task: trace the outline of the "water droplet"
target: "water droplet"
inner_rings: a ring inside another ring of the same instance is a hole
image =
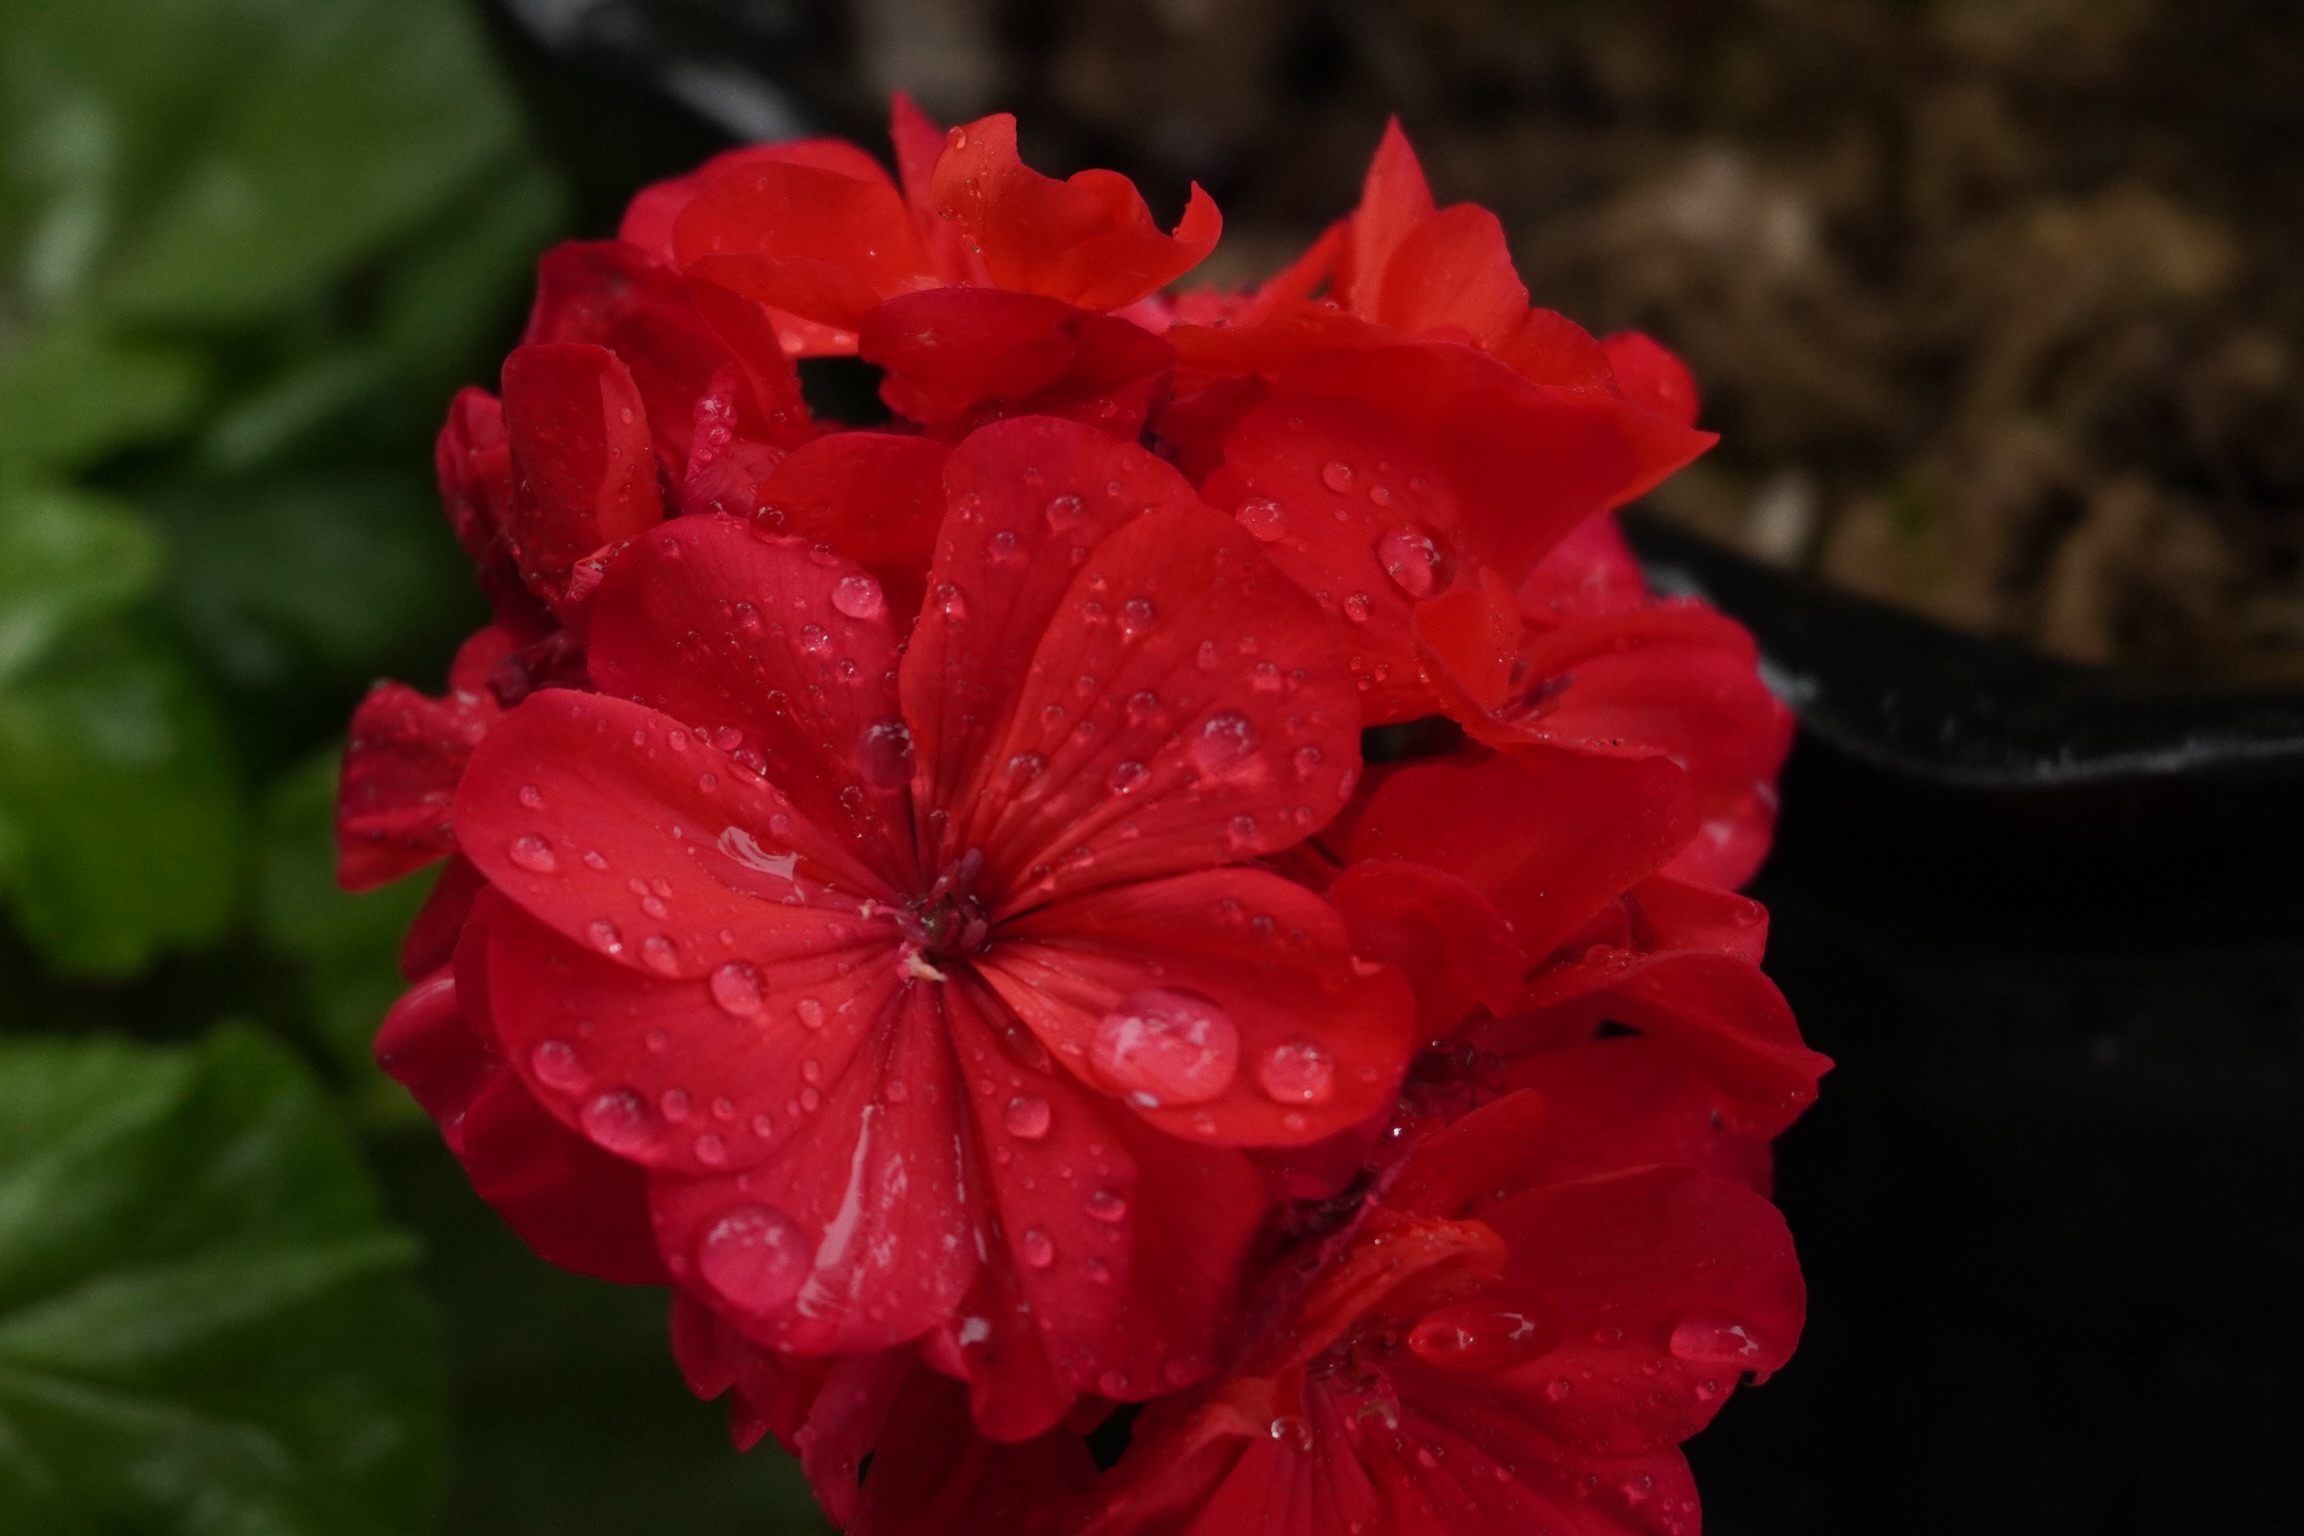
[[[869,575],[857,573],[842,578],[834,584],[831,596],[832,605],[840,613],[852,619],[869,620],[878,617],[884,612],[885,605],[880,585]]]
[[[1196,664],[1201,671],[1214,672],[1223,665],[1223,658],[1213,640],[1203,640],[1196,652]]]
[[[1130,1387],[1130,1380],[1126,1373],[1115,1369],[1103,1372],[1098,1379],[1098,1389],[1103,1396],[1117,1400],[1125,1397]]]
[[[1283,536],[1286,521],[1285,510],[1281,503],[1269,497],[1257,497],[1244,502],[1237,510],[1236,518],[1254,537],[1264,542],[1274,542]]]
[[[1684,1361],[1708,1363],[1741,1364],[1756,1361],[1763,1353],[1761,1344],[1754,1337],[1748,1325],[1739,1320],[1715,1314],[1694,1313],[1682,1319],[1672,1330],[1668,1346],[1672,1355]]]
[[[1025,1230],[1019,1243],[1020,1256],[1030,1268],[1045,1270],[1053,1264],[1056,1256],[1054,1242],[1043,1229],[1036,1227]]]
[[[748,1203],[729,1210],[707,1231],[699,1246],[696,1264],[705,1282],[730,1304],[749,1312],[769,1315],[782,1311],[797,1294],[812,1264],[805,1233],[793,1219],[772,1207]]]
[[[1047,1099],[1036,1096],[1017,1096],[1010,1100],[1003,1114],[1003,1124],[1009,1133],[1023,1140],[1039,1140],[1047,1134],[1052,1124],[1052,1109]]]
[[[1155,607],[1148,598],[1137,597],[1126,600],[1121,606],[1121,631],[1124,638],[1131,640],[1137,639],[1151,627],[1156,617]]]
[[[1211,1002],[1188,993],[1163,989],[1148,989],[1127,996],[1097,1023],[1091,1045],[1090,1058],[1102,1076],[1143,1105],[1200,1104],[1224,1093],[1238,1073],[1239,1031],[1227,1013]]]
[[[686,1120],[692,1111],[692,1099],[685,1090],[675,1087],[666,1090],[659,1098],[660,1111],[667,1120],[676,1123]]]
[[[1160,704],[1157,696],[1152,690],[1140,690],[1130,695],[1126,703],[1125,710],[1129,723],[1140,726],[1150,721],[1157,713]]]
[[[1005,765],[1006,776],[1011,789],[1021,789],[1037,780],[1045,770],[1045,760],[1037,754],[1026,753],[1012,756]]]
[[[1218,776],[1238,766],[1251,757],[1255,746],[1255,730],[1245,717],[1235,711],[1221,711],[1208,717],[1192,738],[1188,750],[1192,763],[1205,776]]]
[[[542,794],[536,785],[522,785],[517,794],[517,798],[522,806],[531,810],[542,810],[544,803]]]
[[[1065,494],[1052,498],[1047,504],[1045,510],[1046,518],[1052,530],[1062,532],[1075,528],[1088,520],[1089,514],[1081,498],[1075,495]]]
[[[725,1139],[716,1133],[708,1132],[698,1135],[691,1148],[698,1161],[709,1167],[722,1167],[729,1160]]]
[[[869,726],[860,736],[856,752],[859,775],[867,786],[880,790],[892,790],[909,782],[912,772],[912,742],[908,729],[900,719],[887,719]]]
[[[1440,555],[1437,544],[1429,533],[1420,527],[1405,525],[1388,530],[1377,542],[1376,553],[1379,562],[1397,587],[1411,598],[1420,599],[1430,594],[1437,584]]]
[[[1230,844],[1235,851],[1245,850],[1255,845],[1259,832],[1259,825],[1253,816],[1242,813],[1231,818],[1227,827],[1227,835]]]
[[[557,868],[557,859],[544,837],[534,834],[524,834],[513,839],[508,847],[508,856],[512,863],[522,869],[538,874],[553,873]]]
[[[1310,777],[1317,771],[1324,761],[1324,755],[1321,748],[1315,745],[1308,745],[1298,749],[1293,758],[1293,763],[1297,776],[1301,779]]]
[[[1206,1376],[1211,1368],[1209,1361],[1197,1355],[1187,1353],[1170,1356],[1163,1364],[1161,1371],[1163,1380],[1170,1389],[1180,1389]]]
[[[1129,1209],[1128,1201],[1117,1192],[1107,1188],[1099,1188],[1088,1197],[1085,1203],[1085,1209],[1092,1218],[1108,1224],[1118,1224],[1126,1219]]]
[[[1426,1362],[1455,1369],[1484,1371],[1508,1369],[1547,1354],[1561,1342],[1561,1331],[1555,1315],[1538,1299],[1499,1289],[1429,1312],[1408,1331],[1407,1348]]]
[[[1111,789],[1117,794],[1126,794],[1143,786],[1150,778],[1150,770],[1140,761],[1126,760],[1114,766],[1108,779]]]
[[[1373,610],[1373,600],[1369,594],[1364,592],[1355,592],[1344,598],[1342,606],[1346,617],[1356,623],[1367,623],[1371,617]]]
[[[1309,1450],[1313,1442],[1313,1430],[1307,1419],[1297,1415],[1282,1415],[1271,1420],[1268,1429],[1270,1438],[1299,1451]]]
[[[1595,1345],[1612,1348],[1621,1345],[1624,1337],[1622,1329],[1616,1326],[1603,1324],[1595,1327],[1591,1334],[1591,1340]]]
[[[759,1014],[764,1006],[759,974],[751,965],[738,961],[723,963],[711,973],[708,982],[710,994],[717,1005],[731,1014],[748,1017]]]
[[[829,649],[830,639],[828,631],[822,626],[811,623],[802,625],[799,636],[804,650],[812,654],[821,654]]]
[[[1332,492],[1340,495],[1349,493],[1354,482],[1354,472],[1350,464],[1340,460],[1333,460],[1326,463],[1321,470],[1321,482]]]
[[[1024,553],[1017,535],[1014,531],[1003,529],[991,534],[987,544],[987,555],[993,562],[1000,564],[1011,564],[1023,558]]]
[[[615,1089],[600,1094],[585,1103],[579,1113],[580,1125],[591,1140],[611,1152],[636,1153],[650,1144],[658,1133],[655,1116],[638,1095],[627,1089]]]
[[[616,924],[608,918],[593,920],[587,927],[587,936],[594,947],[603,953],[612,955],[620,953],[623,947],[620,932]]]
[[[661,933],[647,935],[641,946],[642,961],[650,969],[662,975],[676,975],[680,967],[676,946],[669,936]]]
[[[548,1087],[565,1090],[573,1090],[584,1086],[587,1076],[572,1045],[563,1040],[549,1039],[537,1044],[530,1052],[529,1061],[533,1075]]]
[[[1567,1378],[1557,1378],[1545,1387],[1544,1394],[1549,1401],[1556,1403],[1565,1401],[1573,1392],[1573,1384]]]
[[[588,868],[596,872],[605,872],[609,866],[604,856],[598,850],[590,850],[583,854],[581,862]]]
[[[1323,1047],[1309,1041],[1295,1041],[1275,1048],[1265,1059],[1258,1071],[1258,1085],[1275,1101],[1286,1104],[1320,1105],[1333,1097],[1336,1071],[1333,1059]]]

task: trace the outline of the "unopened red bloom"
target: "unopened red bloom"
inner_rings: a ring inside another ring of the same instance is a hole
[[[592,694],[545,690],[505,716],[473,755],[454,808],[461,847],[508,901],[487,946],[487,1008],[505,1057],[556,1117],[649,1171],[657,1238],[671,1269],[762,1344],[814,1353],[877,1349],[927,1333],[929,1358],[976,1387],[978,1419],[1006,1439],[1038,1433],[1081,1391],[1142,1398],[1205,1371],[1261,1193],[1237,1147],[1302,1145],[1365,1117],[1385,1100],[1408,1044],[1408,1005],[1398,977],[1354,958],[1340,916],[1298,885],[1238,864],[1316,832],[1348,798],[1358,768],[1356,703],[1317,611],[1157,459],[1081,426],[1030,419],[985,429],[953,455],[927,599],[905,649],[879,582],[841,554],[716,517],[686,518],[644,538],[607,574],[591,613]]]

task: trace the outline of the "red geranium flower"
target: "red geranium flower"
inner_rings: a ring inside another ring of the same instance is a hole
[[[1269,1328],[1227,1379],[1146,1412],[1129,1453],[1088,1508],[1092,1535],[1224,1536],[1247,1531],[1465,1536],[1545,1530],[1592,1536],[1692,1536],[1698,1526],[1696,1492],[1676,1445],[1711,1419],[1743,1373],[1769,1373],[1788,1360],[1804,1319],[1804,1289],[1782,1217],[1760,1196],[1687,1167],[1632,1167],[1556,1183],[1532,1177],[1521,1154],[1546,1105],[1523,1091],[1495,1101],[1420,1141],[1337,1236],[1313,1245],[1305,1264],[1280,1266]]]
[[[1132,1400],[1177,1387],[1209,1368],[1262,1192],[1238,1147],[1303,1145],[1369,1116],[1396,1084],[1411,1028],[1405,983],[1353,956],[1342,919],[1310,892],[1242,862],[1295,845],[1345,804],[1358,770],[1356,701],[1318,612],[1170,470],[1141,450],[1067,422],[1023,419],[979,432],[952,455],[925,607],[906,642],[873,576],[837,551],[715,516],[685,517],[643,537],[608,570],[590,609],[591,693],[543,690],[504,715],[473,755],[453,810],[462,850],[506,899],[490,925],[483,968],[488,1033],[540,1103],[596,1145],[647,1170],[657,1238],[671,1273],[761,1345],[802,1352],[857,1352],[919,1338],[932,1364],[971,1383],[978,1423],[1003,1440],[1039,1434],[1083,1391]]]

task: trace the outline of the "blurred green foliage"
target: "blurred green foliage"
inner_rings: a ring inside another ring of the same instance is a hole
[[[437,688],[455,642],[485,614],[430,484],[430,440],[454,387],[487,380],[517,333],[535,255],[560,231],[563,195],[534,155],[463,0],[10,0],[0,21],[0,1531],[298,1535],[819,1529],[788,1462],[730,1452],[711,1408],[688,1400],[664,1348],[662,1297],[560,1276],[533,1259],[468,1192],[431,1127],[369,1059],[374,1026],[399,989],[395,952],[429,877],[357,898],[335,888],[330,830],[338,741],[360,691],[385,674]]]

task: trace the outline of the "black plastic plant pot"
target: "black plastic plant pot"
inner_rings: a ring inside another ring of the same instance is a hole
[[[1633,518],[1632,538],[1659,587],[1705,595],[1754,630],[1772,680],[1801,714],[1775,851],[1755,890],[1773,912],[1770,966],[1815,1046],[1838,1059],[1817,1107],[1779,1143],[1779,1197],[1804,1252],[1812,1319],[1799,1356],[1775,1382],[1742,1396],[1692,1448],[1714,1533],[2291,1530],[2288,1456],[2303,1430],[2304,1335],[2292,1326],[2304,1280],[2304,698],[2151,686],[1967,637],[1759,565],[1669,527]]]

